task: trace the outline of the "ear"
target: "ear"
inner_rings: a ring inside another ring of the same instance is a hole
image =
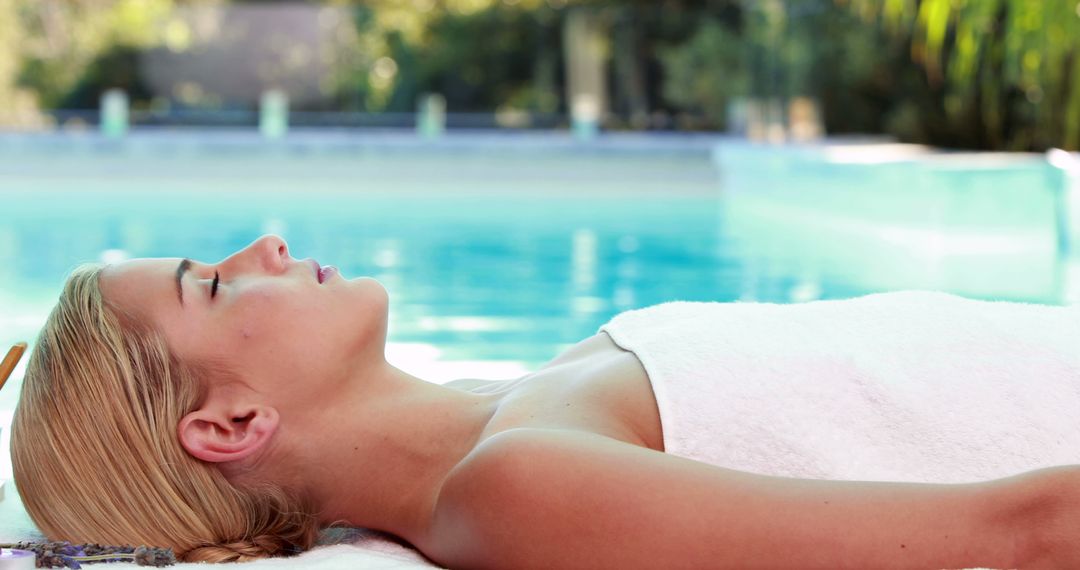
[[[236,461],[249,457],[266,446],[278,427],[279,415],[273,407],[252,404],[241,406],[209,406],[189,413],[178,423],[178,435],[181,443],[190,455],[206,462],[217,463]]]

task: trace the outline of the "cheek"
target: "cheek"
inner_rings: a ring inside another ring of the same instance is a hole
[[[261,370],[260,374],[281,375],[296,378],[331,372],[322,368],[332,369],[359,352],[379,349],[380,341],[385,339],[385,319],[389,296],[377,281],[372,280],[352,289],[317,296],[303,291],[260,291],[253,289],[245,291],[246,298],[237,305],[233,316],[228,350],[242,360],[247,368]]]
[[[235,315],[241,323],[249,323],[253,327],[263,324],[272,326],[283,323],[302,320],[304,307],[307,303],[302,292],[289,289],[270,287],[252,287],[244,290],[242,299],[238,299],[234,305]]]
[[[237,309],[232,319],[233,325],[230,340],[235,343],[240,350],[247,352],[251,351],[268,354],[294,342],[293,331],[305,329],[307,322],[311,320],[310,310],[284,295],[251,291]]]

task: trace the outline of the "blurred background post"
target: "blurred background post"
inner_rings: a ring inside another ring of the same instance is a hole
[[[269,139],[277,139],[282,137],[288,132],[288,98],[284,91],[277,89],[271,89],[263,92],[260,100],[259,113],[259,129],[263,136]]]
[[[589,140],[597,135],[601,119],[606,112],[607,94],[605,64],[606,58],[606,38],[596,13],[585,8],[568,11],[564,26],[564,57],[566,64],[567,99],[570,103],[570,112],[573,132],[580,140]]]
[[[427,93],[420,96],[419,108],[417,120],[418,130],[422,137],[429,139],[439,138],[445,132],[446,124],[446,100],[441,94]]]
[[[100,129],[103,135],[110,138],[119,138],[126,134],[129,126],[129,101],[126,93],[120,89],[109,89],[103,93],[101,98]]]

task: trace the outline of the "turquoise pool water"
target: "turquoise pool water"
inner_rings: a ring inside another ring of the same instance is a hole
[[[349,136],[308,132],[272,146],[245,134],[138,134],[119,144],[90,136],[0,137],[0,346],[32,338],[57,295],[64,275],[79,262],[149,256],[186,256],[213,263],[268,231],[285,237],[294,256],[338,266],[346,277],[372,276],[383,282],[391,297],[390,354],[401,366],[439,381],[455,377],[512,377],[542,364],[620,311],[672,300],[800,302],[906,288],[946,290],[976,297],[1064,304],[1075,291],[1075,268],[1058,254],[1055,201],[1060,180],[1038,155],[1006,159],[909,156],[880,146],[878,156],[854,146],[841,149],[774,149],[706,137],[614,137],[594,145],[580,145],[560,137],[462,135],[423,145],[408,135]],[[0,392],[0,410],[13,408],[17,390]]]

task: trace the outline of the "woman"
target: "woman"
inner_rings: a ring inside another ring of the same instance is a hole
[[[430,384],[388,364],[384,358],[388,297],[374,279],[347,279],[308,260],[293,260],[282,238],[265,236],[216,265],[173,259],[141,259],[75,270],[48,320],[29,362],[12,430],[12,457],[16,481],[32,520],[52,539],[172,546],[185,561],[230,561],[278,555],[310,548],[320,527],[340,523],[382,530],[405,539],[437,563],[452,567],[889,567],[1056,566],[1080,563],[1080,549],[1069,534],[1080,521],[1077,505],[1080,479],[1076,466],[1048,468],[983,482],[936,484],[842,481],[761,475],[664,453],[676,441],[667,435],[649,377],[638,358],[603,331],[573,347],[533,374],[501,382],[461,380],[444,385]]]

